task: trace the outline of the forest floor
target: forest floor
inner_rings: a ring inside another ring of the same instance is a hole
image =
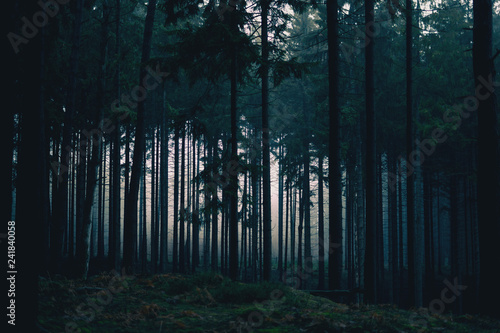
[[[39,321],[41,326],[49,332],[152,332],[156,333],[179,332],[388,332],[500,332],[500,321],[485,317],[470,315],[457,316],[432,314],[426,309],[411,311],[400,309],[392,305],[365,306],[341,304],[275,283],[248,284],[232,281],[217,274],[203,273],[188,276],[169,274],[148,276],[124,277],[109,273],[93,276],[87,280],[51,279],[41,278],[39,288]]]

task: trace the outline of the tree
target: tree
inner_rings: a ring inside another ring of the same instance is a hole
[[[13,232],[15,236],[15,259],[9,247],[8,264],[15,265],[17,272],[14,276],[15,280],[9,279],[13,276],[7,272],[7,280],[11,283],[15,282],[16,291],[23,290],[24,292],[16,292],[15,299],[16,315],[13,321],[17,330],[25,332],[42,332],[37,320],[39,306],[38,287],[38,278],[44,268],[44,254],[41,235],[46,236],[48,225],[42,222],[48,217],[44,206],[45,186],[45,178],[44,166],[48,165],[44,152],[46,148],[45,131],[45,112],[43,102],[43,70],[45,62],[45,41],[43,27],[39,34],[33,37],[20,53],[14,57],[13,50],[8,50],[8,62],[13,68],[7,71],[8,82],[12,84],[12,95],[8,95],[7,106],[20,111],[20,138],[17,165],[15,212],[15,222],[10,222],[11,216],[4,223],[4,229],[10,236]],[[14,3],[8,2],[7,10],[19,10],[21,14],[30,15],[38,9],[35,3],[24,3],[19,7]],[[8,27],[13,31],[17,31],[16,27],[17,23],[9,20]],[[4,245],[9,239],[8,246],[13,246],[9,238],[3,238]],[[2,245],[3,249],[7,250],[7,246]],[[5,270],[12,271],[12,266]],[[11,302],[13,297],[9,295]],[[7,316],[7,320],[13,319]]]
[[[329,86],[328,90],[329,102],[329,193],[329,264],[328,268],[329,286],[330,289],[340,289],[341,284],[342,262],[342,187],[340,147],[340,119],[339,96],[339,61],[338,18],[338,1],[334,0],[327,0],[327,7],[328,47],[328,77]]]
[[[406,0],[405,16],[406,18],[406,118],[406,151],[408,158],[405,165],[407,169],[406,175],[407,193],[407,235],[408,257],[408,274],[409,296],[409,304],[418,307],[422,305],[422,292],[421,279],[416,275],[420,272],[418,259],[419,255],[416,253],[418,243],[417,232],[418,234],[417,224],[415,173],[409,169],[410,167],[409,163],[415,147],[414,141],[415,137],[413,89],[413,54],[413,35],[412,31],[413,25],[413,12],[411,0]]]
[[[72,38],[72,45],[70,59],[70,70],[69,85],[67,91],[63,131],[61,159],[59,164],[56,168],[58,173],[57,198],[56,210],[53,214],[53,219],[51,227],[51,247],[52,271],[60,273],[61,269],[64,233],[66,228],[68,217],[67,213],[68,207],[68,168],[66,164],[70,159],[71,138],[73,122],[73,118],[76,112],[77,75],[79,66],[81,33],[83,9],[83,0],[78,0],[75,5]]]
[[[145,133],[144,122],[145,104],[143,99],[138,102],[137,119],[131,177],[125,204],[124,225],[124,242],[123,265],[129,272],[135,272],[135,257],[137,246],[136,236],[137,234],[137,204],[141,173],[143,162],[143,155],[145,148]],[[140,77],[139,78],[139,85],[141,85],[147,74],[145,64],[150,60],[152,32],[156,7],[156,0],[151,0],[147,6],[147,12],[144,30],[142,50]]]
[[[478,185],[477,189],[478,203],[479,238],[480,258],[480,279],[479,302],[482,313],[498,316],[498,305],[496,301],[500,296],[500,289],[496,287],[495,268],[499,262],[495,254],[499,251],[500,223],[500,179],[500,159],[497,109],[495,92],[491,90],[494,86],[486,87],[484,82],[494,82],[495,78],[492,50],[492,1],[486,0],[473,0],[473,16],[474,20],[473,35],[473,58],[474,80],[478,102],[478,160],[477,169]]]
[[[237,110],[238,58],[238,49],[237,36],[239,31],[238,16],[238,4],[235,9],[231,14],[229,18],[229,28],[234,37],[231,41],[230,66],[230,103],[231,125],[231,163],[233,166],[230,176],[230,208],[229,231],[229,277],[234,280],[238,279],[238,170],[233,168],[238,165],[237,126]]]
[[[374,86],[374,60],[373,56],[374,48],[374,39],[368,37],[372,35],[370,29],[374,22],[374,1],[368,0],[365,3],[365,32],[368,38],[365,53],[365,68],[366,120],[366,222],[365,274],[365,287],[367,291],[367,300],[371,303],[377,303],[378,299],[377,288],[377,270],[376,255],[377,251],[376,236],[377,229],[376,224],[377,187],[376,172],[376,144],[375,121]]]
[[[269,65],[268,22],[269,0],[261,0],[262,20],[262,75],[262,138],[263,186],[263,223],[264,239],[263,276],[264,280],[270,280],[271,274],[271,258],[272,254],[271,245],[271,197],[270,174],[270,144],[269,111]]]

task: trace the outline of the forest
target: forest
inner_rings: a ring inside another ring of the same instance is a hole
[[[490,0],[144,0],[11,0],[6,3],[5,69],[7,105],[3,113],[4,228],[0,236],[5,268],[4,324],[16,332],[500,332],[500,289],[497,269],[500,263],[500,147],[496,71],[500,49],[500,5]]]

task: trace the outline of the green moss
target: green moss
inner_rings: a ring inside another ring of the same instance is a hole
[[[490,318],[466,315],[454,317],[450,315],[433,316],[424,311],[414,312],[387,305],[369,306],[351,306],[337,303],[277,284],[270,283],[246,284],[232,281],[214,273],[202,273],[191,276],[168,274],[131,278],[127,280],[127,288],[114,294],[110,303],[101,306],[89,322],[75,311],[80,304],[99,301],[97,293],[109,284],[109,277],[102,275],[88,281],[73,280],[41,281],[39,303],[40,314],[39,322],[48,332],[65,332],[65,325],[73,323],[82,332],[130,332],[234,332],[250,328],[255,332],[402,332],[460,332],[488,333],[499,332],[500,323]]]

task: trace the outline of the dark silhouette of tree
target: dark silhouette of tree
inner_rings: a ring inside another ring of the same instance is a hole
[[[340,119],[339,96],[339,43],[338,36],[339,32],[338,25],[338,2],[334,0],[327,0],[327,7],[328,47],[328,62],[329,86],[328,90],[329,102],[329,128],[330,132],[329,143],[329,229],[329,242],[328,251],[329,255],[328,278],[330,289],[340,289],[341,284],[342,262],[342,185],[340,147]]]
[[[145,109],[144,100],[138,101],[137,114],[137,121],[135,137],[134,150],[129,188],[125,190],[129,193],[127,193],[124,218],[124,240],[123,265],[129,272],[135,272],[135,258],[137,247],[136,234],[137,236],[137,204],[139,187],[145,147],[145,132],[144,117]],[[156,7],[156,0],[148,1],[146,20],[144,30],[141,61],[142,66],[140,71],[139,84],[142,84],[143,80],[147,74],[145,65],[150,58],[152,33],[153,26]]]
[[[473,60],[474,80],[478,102],[478,126],[477,130],[478,140],[478,157],[477,168],[478,186],[477,190],[478,204],[479,239],[480,259],[480,274],[479,305],[482,313],[498,316],[498,305],[496,301],[500,296],[500,289],[496,287],[495,268],[498,262],[495,253],[498,253],[500,230],[500,185],[500,160],[497,107],[495,90],[491,92],[492,86],[487,87],[484,82],[495,82],[494,57],[492,53],[492,2],[485,0],[473,0],[473,17],[474,21],[473,36]]]

